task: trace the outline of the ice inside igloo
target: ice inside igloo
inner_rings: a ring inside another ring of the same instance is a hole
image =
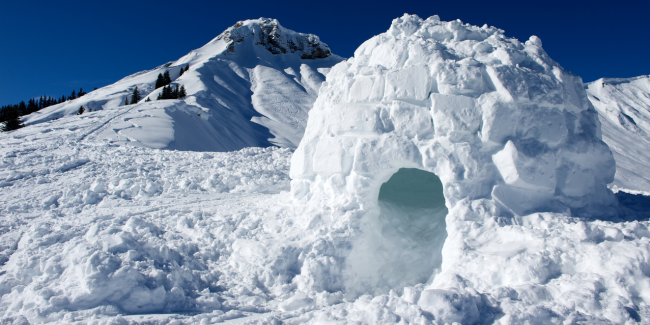
[[[615,164],[611,151],[601,139],[600,122],[584,90],[581,78],[565,70],[547,55],[539,38],[533,35],[524,43],[505,36],[502,30],[489,26],[477,27],[457,21],[442,22],[436,15],[426,19],[407,14],[393,21],[389,30],[366,41],[355,52],[353,57],[335,66],[329,74],[310,113],[305,135],[293,156],[291,164],[291,192],[295,202],[328,207],[336,216],[329,222],[347,235],[350,245],[335,245],[342,260],[340,288],[345,292],[357,294],[381,294],[395,289],[401,295],[403,288],[425,282],[429,288],[469,288],[487,290],[496,286],[546,282],[551,277],[529,261],[542,258],[538,250],[527,249],[521,238],[509,248],[507,243],[516,235],[504,235],[505,229],[526,223],[525,217],[536,213],[539,218],[567,216],[592,220],[618,218],[617,201],[607,186],[614,178]],[[513,248],[521,259],[496,255],[487,259],[485,251],[471,248],[484,236],[501,239],[506,254]],[[316,274],[306,261],[302,275]],[[319,276],[312,276],[312,285],[327,289],[327,284],[317,284]]]

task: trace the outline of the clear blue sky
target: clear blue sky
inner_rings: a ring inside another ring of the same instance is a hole
[[[409,12],[424,18],[437,14],[444,20],[458,19],[476,25],[488,24],[506,30],[506,35],[525,40],[531,35],[540,36],[546,51],[566,69],[583,77],[585,82],[604,77],[630,77],[650,73],[650,0],[625,1],[524,1],[413,1],[409,0],[387,1],[236,1],[124,1],[120,0],[106,1],[18,1],[5,0],[0,3],[0,106],[43,95],[59,97],[81,87],[87,91],[110,84],[134,72],[149,69],[180,57],[190,51],[203,45],[239,20],[263,17],[277,18],[283,26],[301,32],[317,34],[337,54],[348,58],[364,40],[388,30],[392,19]]]

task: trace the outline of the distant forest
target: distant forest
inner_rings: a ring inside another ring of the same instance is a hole
[[[23,100],[19,104],[0,106],[0,123],[4,123],[10,120],[15,119],[21,116],[27,115],[40,110],[44,108],[78,98],[83,96],[86,94],[81,87],[78,93],[74,89],[70,96],[63,96],[59,98],[55,98],[46,96],[42,96],[38,98],[29,99],[26,104]]]

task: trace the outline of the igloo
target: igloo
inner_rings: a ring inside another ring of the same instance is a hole
[[[546,54],[538,37],[532,35],[526,43],[504,36],[504,31],[486,25],[479,27],[456,21],[442,22],[436,15],[425,20],[413,15],[406,15],[393,21],[389,30],[363,43],[349,60],[340,63],[331,70],[310,113],[305,135],[293,156],[291,164],[291,194],[296,202],[327,207],[341,216],[331,224],[353,229],[357,238],[353,243],[343,269],[354,269],[368,283],[343,285],[347,287],[380,286],[383,265],[368,265],[386,250],[368,259],[371,233],[382,233],[380,190],[400,169],[415,169],[430,173],[440,180],[445,205],[446,231],[431,231],[439,235],[445,243],[422,254],[429,259],[432,276],[458,262],[460,247],[467,244],[468,233],[489,225],[519,224],[522,216],[544,212],[583,218],[611,218],[617,215],[617,201],[606,185],[614,180],[615,163],[609,147],[601,140],[600,124],[596,112],[588,100],[580,77],[566,71]],[[385,284],[395,288],[415,284],[396,281]],[[373,270],[366,272],[354,267],[355,262]],[[443,257],[441,262],[432,261],[436,253]]]

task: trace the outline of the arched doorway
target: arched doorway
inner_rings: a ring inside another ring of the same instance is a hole
[[[378,197],[379,213],[369,217],[362,227],[363,235],[354,243],[349,262],[352,278],[347,286],[358,294],[377,294],[386,293],[392,289],[400,293],[404,287],[427,282],[442,262],[441,250],[447,236],[445,218],[447,213],[441,180],[434,174],[423,170],[403,167],[381,186]]]

